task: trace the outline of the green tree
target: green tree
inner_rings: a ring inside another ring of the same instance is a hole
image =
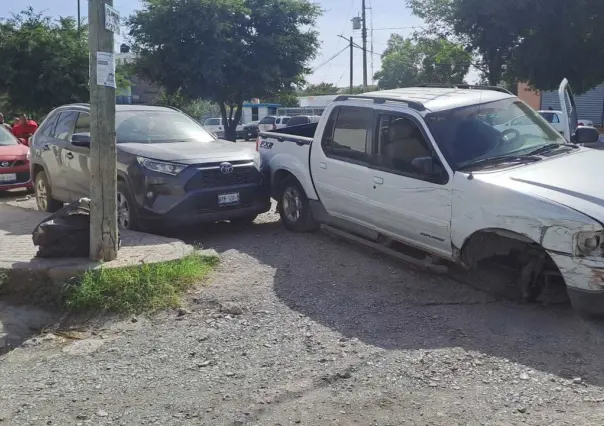
[[[465,51],[462,46],[450,42],[442,38],[422,38],[412,39],[393,34],[388,41],[388,45],[382,56],[382,69],[376,73],[374,77],[378,82],[378,88],[383,89],[389,89],[410,86],[422,83],[462,83],[469,70],[472,55]]]
[[[479,58],[476,65],[490,85],[526,81],[537,89],[556,89],[564,76],[570,80],[575,89],[582,92],[604,81],[604,2],[591,0],[530,0],[406,0],[414,13],[426,21],[428,34],[444,36],[458,41]]]
[[[281,105],[281,107],[286,107],[295,108],[301,106],[298,99],[298,95],[296,91],[292,89],[288,89],[280,92],[280,93],[265,100],[266,102],[271,103],[275,103]]]
[[[340,90],[335,84],[322,82],[317,84],[308,84],[302,92],[302,96],[310,96],[327,95],[338,94]]]
[[[78,37],[76,20],[69,18],[61,18],[53,20],[29,9],[0,21],[0,93],[4,93],[13,109],[40,116],[58,105],[74,102],[86,102],[89,98],[88,80],[89,76],[89,59],[86,27],[83,28],[82,35]]]
[[[226,127],[226,139],[235,140],[235,130],[241,116],[243,101],[253,98],[270,98],[302,82],[302,76],[310,71],[306,65],[314,56],[318,45],[317,32],[312,29],[320,12],[320,8],[309,0],[142,0],[143,8],[130,17],[128,22],[135,51],[138,55],[136,66],[138,74],[164,87],[169,94],[180,92],[189,99],[203,98],[218,104]]]

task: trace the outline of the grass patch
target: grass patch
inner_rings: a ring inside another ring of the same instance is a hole
[[[116,313],[131,314],[154,311],[179,306],[184,292],[207,275],[218,262],[218,257],[202,256],[196,252],[179,260],[121,268],[102,268],[86,272],[77,282],[66,286],[64,303],[69,310],[77,312],[108,311]]]

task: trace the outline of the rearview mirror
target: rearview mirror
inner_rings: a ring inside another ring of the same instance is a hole
[[[76,134],[72,135],[71,140],[71,144],[75,146],[84,147],[90,147],[90,136],[91,135],[82,133],[80,134]]]
[[[586,126],[582,126],[575,129],[574,139],[573,143],[582,144],[589,144],[598,142],[600,135],[598,131],[595,127]]]

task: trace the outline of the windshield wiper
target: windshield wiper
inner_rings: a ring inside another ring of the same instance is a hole
[[[511,163],[534,162],[539,161],[543,158],[537,156],[531,155],[519,155],[517,156],[498,156],[490,157],[478,160],[462,166],[458,168],[459,171],[463,171],[469,169],[473,169],[477,167],[485,166],[504,163]]]
[[[564,144],[559,144],[551,143],[553,144],[548,144],[528,153],[527,155],[541,155],[558,149],[562,147],[568,147],[573,149],[577,149],[578,147],[577,145],[573,144],[566,143]]]

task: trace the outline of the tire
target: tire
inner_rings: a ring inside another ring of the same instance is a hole
[[[35,175],[34,190],[37,206],[40,211],[50,213],[54,213],[63,207],[64,203],[52,197],[52,189],[50,185],[45,171],[40,171]]]
[[[122,181],[118,181],[117,186],[117,202],[118,226],[120,229],[136,231],[139,230],[143,231],[143,228],[137,214],[135,204],[131,195],[130,189],[126,183]]]
[[[319,227],[312,214],[309,201],[302,187],[296,178],[292,176],[285,179],[280,186],[278,202],[278,210],[283,224],[288,230],[299,233],[316,231]]]
[[[252,216],[240,217],[242,218],[231,219],[230,222],[235,225],[242,226],[248,226],[252,224],[257,217],[259,215],[250,215]]]

